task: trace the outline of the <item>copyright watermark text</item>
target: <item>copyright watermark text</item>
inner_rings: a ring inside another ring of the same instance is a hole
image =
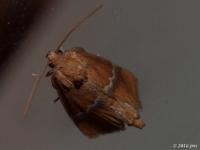
[[[171,148],[174,150],[182,149],[183,150],[188,150],[197,149],[198,148],[198,144],[172,144]]]

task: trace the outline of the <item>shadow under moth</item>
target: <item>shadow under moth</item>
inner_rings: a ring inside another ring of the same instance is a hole
[[[137,79],[130,71],[112,63],[112,62],[102,57],[90,53],[82,48],[77,47],[64,51],[60,51],[61,47],[68,37],[86,20],[97,12],[103,6],[99,6],[80,21],[70,30],[55,51],[49,51],[46,56],[48,62],[43,71],[35,77],[30,95],[27,102],[24,113],[24,117],[26,116],[30,106],[32,98],[36,91],[36,88],[43,76],[50,76],[52,84],[58,94],[58,97],[55,101],[59,100],[70,117],[83,134],[90,138],[96,137],[99,135],[123,130],[125,129],[125,125],[132,126],[142,129],[145,125],[144,121],[140,118],[139,111],[142,107],[138,94],[138,83]],[[47,72],[47,68],[51,69]]]

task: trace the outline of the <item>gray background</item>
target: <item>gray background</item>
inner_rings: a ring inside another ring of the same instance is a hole
[[[200,58],[199,60],[200,52],[200,16],[200,1],[194,0],[122,0],[97,1],[91,0],[72,0],[69,1],[61,0],[49,3],[49,5],[42,15],[39,15],[37,21],[27,35],[20,46],[21,52],[15,54],[10,60],[9,67],[5,68],[3,76],[0,86],[0,116],[1,120],[0,127],[0,149],[5,150],[42,150],[46,149],[51,150],[85,150],[119,150],[123,149],[128,150],[132,149],[143,150],[170,150],[173,144],[188,143],[199,144],[200,134],[200,111],[199,107],[200,93]],[[104,4],[104,8],[94,17],[89,20],[75,33],[71,37],[65,44],[65,49],[75,46],[80,46],[95,54],[99,54],[132,71],[139,79],[140,96],[143,104],[142,116],[147,124],[143,131],[129,126],[126,131],[112,134],[105,135],[93,140],[89,140],[80,133],[66,114],[60,103],[52,104],[52,100],[58,96],[52,87],[49,78],[43,80],[40,85],[34,99],[32,107],[27,120],[23,120],[22,112],[27,98],[31,88],[32,79],[31,74],[39,72],[45,63],[45,55],[48,50],[53,50],[68,30],[76,22],[82,17],[95,8],[98,4]]]

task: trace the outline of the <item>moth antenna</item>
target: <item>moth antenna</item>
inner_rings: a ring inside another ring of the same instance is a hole
[[[64,47],[62,45],[59,49],[62,51],[64,51]]]
[[[96,12],[100,10],[103,6],[104,5],[100,5],[96,8],[86,16],[81,19],[76,25],[72,27],[61,42],[58,46],[56,50],[60,49],[60,48],[69,37],[75,30],[76,32],[76,28],[77,30],[79,26],[80,28],[80,24],[81,26],[85,21],[91,17],[96,14]]]
[[[33,74],[34,78],[33,85],[32,83],[32,88],[29,96],[27,100],[23,114],[24,119],[25,119],[27,115],[29,110],[30,110],[30,108],[32,101],[34,94],[35,96],[36,91],[41,79],[44,77],[48,67],[48,64],[46,64],[44,68],[41,72],[40,74]]]

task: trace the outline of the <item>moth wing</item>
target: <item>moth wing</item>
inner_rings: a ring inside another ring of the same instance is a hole
[[[81,55],[87,58],[92,65],[93,66],[92,68],[96,71],[94,72],[95,80],[101,85],[99,86],[106,87],[104,86],[109,85],[110,81],[109,78],[113,76],[113,67],[115,67],[116,73],[116,78],[113,82],[113,86],[110,91],[113,92],[114,92],[114,96],[116,96],[120,99],[126,101],[131,104],[136,109],[141,109],[142,107],[142,105],[139,99],[138,90],[138,81],[137,79],[131,72],[126,69],[122,68],[118,66],[113,65],[109,60],[103,58],[86,52],[82,49],[82,51],[80,48],[76,50],[78,51],[79,50]]]
[[[139,99],[138,92],[137,80],[135,76],[132,73],[125,69],[118,67],[116,75],[117,77],[114,87],[113,92],[112,90],[114,98],[115,96],[116,101],[112,107],[116,110],[116,115],[120,115],[124,121],[127,125],[134,126],[138,128],[142,129],[145,125],[144,121],[140,118],[139,111],[142,107],[142,105]]]
[[[81,112],[80,106],[77,105],[72,103],[69,103],[69,100],[66,98],[62,98],[61,101],[66,111],[69,115],[73,121],[79,129],[83,134],[90,138],[93,138],[98,136],[102,134],[111,133],[117,131],[123,130],[124,128],[124,124],[120,119],[116,117],[116,115],[104,106],[102,106],[94,107],[90,112],[86,113],[82,111]]]
[[[86,62],[87,66],[88,78],[94,83],[98,86],[102,88],[109,84],[109,77],[113,76],[112,75],[112,72],[113,64],[108,60],[102,57],[98,56],[95,55],[87,52],[82,48],[77,47],[75,48],[74,48],[70,51],[76,52],[77,56],[82,62]]]
[[[98,107],[96,107],[91,111],[85,114],[86,115],[82,121],[81,119],[79,123],[78,124],[78,128],[86,135],[91,138],[96,137],[99,135],[103,134],[110,133],[122,130],[124,130],[124,125],[123,121],[121,121],[118,117],[117,119],[115,114],[110,112],[110,110],[104,108]]]
[[[101,99],[101,96],[98,101],[93,104],[88,111],[88,113],[96,117],[100,118],[104,121],[111,125],[116,127],[120,129],[123,129],[124,127],[123,121],[117,116],[116,115],[113,109],[110,109],[110,107],[115,101],[115,100],[109,97],[105,98],[104,95]]]
[[[80,113],[81,113],[81,111],[79,107],[77,107],[77,105],[71,100],[67,97],[66,96],[66,89],[64,88],[64,84],[62,84],[62,79],[60,82],[60,80],[58,81],[55,77],[51,77],[53,78],[51,79],[53,87],[55,88],[61,101],[61,102],[63,105],[66,111],[73,120],[74,120],[75,116]]]
[[[90,123],[86,120],[89,120],[88,117],[83,117],[85,116],[81,115],[82,113],[82,112],[78,106],[74,103],[74,101],[66,97],[65,93],[65,89],[63,89],[63,85],[62,82],[58,81],[55,79],[53,79],[52,82],[54,88],[56,89],[59,96],[62,104],[65,110],[68,114],[77,127],[78,127],[83,134],[87,136],[92,138],[93,137],[97,136],[99,133],[98,129],[91,123]]]
[[[88,113],[84,113],[88,110],[84,110],[80,105],[77,105],[73,99],[69,99],[66,95],[66,89],[64,88],[65,84],[64,83],[66,82],[62,82],[62,80],[57,81],[55,78],[54,80],[52,80],[53,87],[56,88],[56,89],[61,100],[62,105],[64,106],[65,110],[76,125],[83,134],[90,138],[92,138],[96,137],[101,134],[110,133],[116,131],[122,130],[124,129],[124,125],[122,121],[120,119],[116,118],[114,113],[109,111],[105,106],[103,101],[103,105],[99,105],[97,102],[97,108],[94,104],[94,106]]]
[[[114,91],[113,89],[114,95],[115,97],[119,99],[117,100],[122,100],[124,102],[128,102],[134,108],[137,110],[142,108],[142,105],[139,98],[138,91],[138,80],[131,72],[126,69],[118,67],[117,76],[117,80],[115,84]]]
[[[62,98],[61,101],[62,105],[64,106],[65,110],[69,115],[72,120],[81,132],[85,135],[90,138],[97,137],[101,132],[101,130],[96,126],[95,122],[93,122],[92,118],[91,118],[83,113],[76,104],[70,103],[69,102],[69,101],[73,101],[66,98]]]
[[[112,110],[114,110],[114,112],[110,110],[108,112],[105,107],[100,109],[97,107],[94,111],[99,118],[102,118],[111,124],[115,125],[115,126],[119,125],[121,120],[125,121],[128,124],[132,124],[135,126],[140,128],[143,127],[143,122],[142,123],[135,118],[139,117],[139,112],[138,110],[142,108],[142,107],[141,103],[139,99],[138,92],[137,79],[132,73],[125,69],[120,67],[113,64],[108,60],[98,56],[88,53],[84,51],[80,51],[80,55],[87,59],[87,60],[91,66],[91,70],[88,69],[92,75],[92,76],[88,77],[95,80],[93,80],[98,86],[102,88],[104,95],[110,96],[115,102],[115,104],[106,106],[110,109],[112,106]],[[109,98],[106,98],[101,100],[105,102],[106,104],[108,99]],[[136,119],[133,124],[133,118]],[[117,98],[117,103],[116,101]],[[119,109],[122,108],[124,109]]]

